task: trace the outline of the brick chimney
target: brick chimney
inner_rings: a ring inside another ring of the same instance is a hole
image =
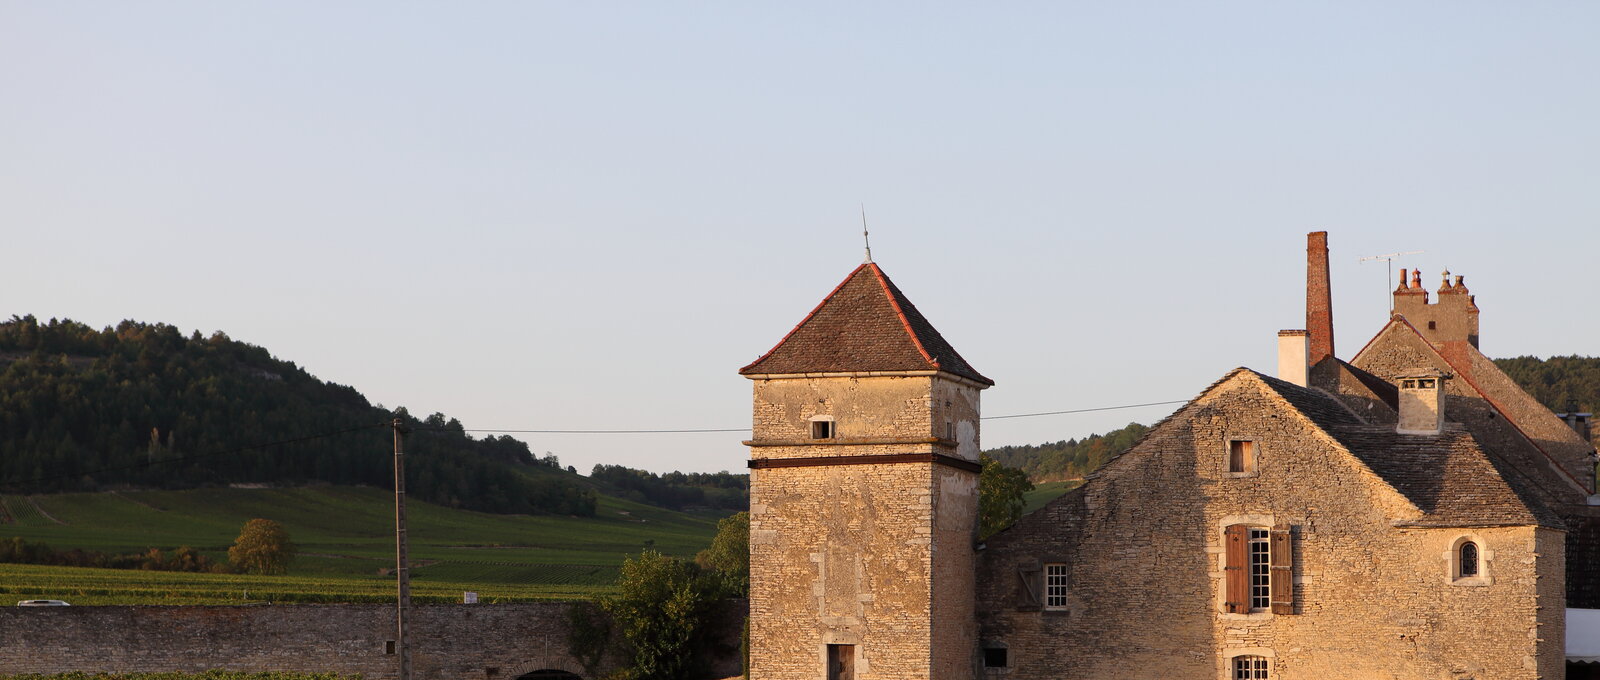
[[[1329,276],[1327,231],[1309,232],[1307,249],[1306,324],[1309,351],[1306,364],[1315,365],[1323,359],[1334,355],[1334,347],[1330,280]]]
[[[1279,330],[1278,335],[1278,365],[1277,378],[1304,387],[1308,385],[1308,335],[1306,330]]]
[[[1397,430],[1400,434],[1439,434],[1444,422],[1444,408],[1445,404],[1444,381],[1448,376],[1437,370],[1429,368],[1406,372],[1397,377],[1399,411]]]
[[[1452,281],[1449,271],[1443,272],[1443,280],[1437,293],[1437,302],[1431,303],[1428,291],[1423,286],[1420,269],[1412,272],[1408,283],[1406,270],[1402,269],[1399,285],[1393,293],[1393,312],[1404,317],[1435,347],[1443,347],[1450,342],[1463,342],[1479,347],[1479,309],[1464,282],[1464,276],[1456,275]]]

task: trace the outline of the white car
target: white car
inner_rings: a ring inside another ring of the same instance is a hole
[[[61,600],[47,599],[38,599],[34,600],[25,600],[17,602],[17,606],[22,607],[66,606],[70,606],[69,603]]]

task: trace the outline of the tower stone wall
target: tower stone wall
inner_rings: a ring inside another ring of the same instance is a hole
[[[828,678],[829,646],[849,646],[854,677],[862,680],[972,677],[976,660],[974,605],[974,546],[977,518],[979,384],[947,374],[755,377],[751,468],[751,677],[760,680]],[[813,423],[822,418],[832,424],[832,437],[814,437]]]

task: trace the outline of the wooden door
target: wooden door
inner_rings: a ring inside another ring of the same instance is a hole
[[[827,680],[854,680],[854,645],[836,645],[830,644],[827,648],[828,655],[827,664]]]

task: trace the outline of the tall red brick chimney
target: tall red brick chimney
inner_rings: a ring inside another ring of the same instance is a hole
[[[1314,366],[1325,357],[1334,356],[1334,348],[1327,238],[1326,230],[1308,233],[1307,259],[1306,306],[1306,327],[1308,334],[1308,364]]]

